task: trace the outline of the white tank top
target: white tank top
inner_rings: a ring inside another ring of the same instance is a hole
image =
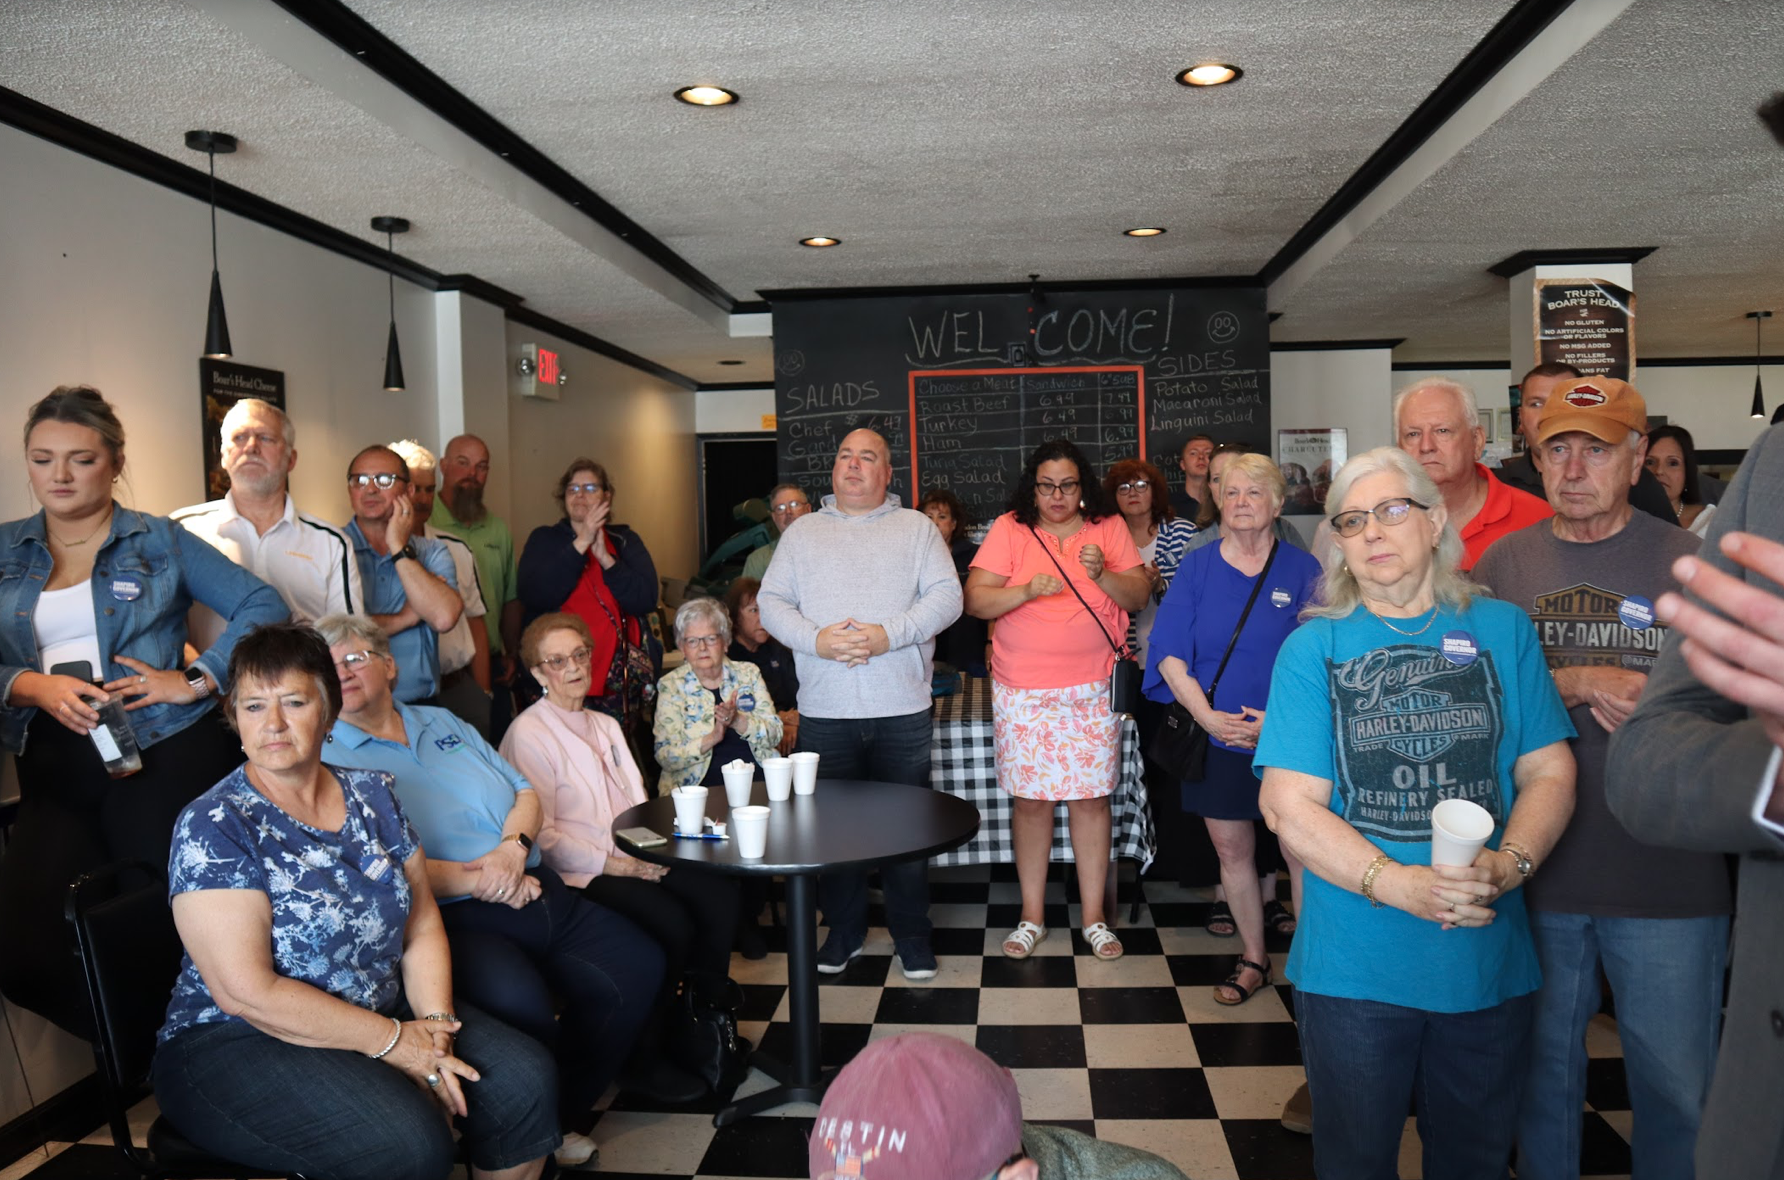
[[[99,647],[91,580],[61,590],[45,591],[40,595],[33,617],[33,626],[39,649],[42,671],[47,674],[56,664],[85,660],[93,670],[93,677],[103,680],[106,674]]]

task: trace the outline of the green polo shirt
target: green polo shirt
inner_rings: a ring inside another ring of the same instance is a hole
[[[472,552],[490,624],[488,628],[490,651],[495,654],[503,651],[500,622],[504,605],[517,599],[517,565],[512,535],[505,521],[491,513],[476,525],[459,522],[451,513],[443,495],[437,498],[430,519],[430,527],[459,537]]]

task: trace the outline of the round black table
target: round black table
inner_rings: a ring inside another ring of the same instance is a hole
[[[625,811],[611,822],[618,846],[639,859],[672,866],[685,865],[740,875],[787,877],[788,977],[793,1060],[785,1065],[758,1051],[751,1061],[781,1084],[722,1108],[713,1119],[718,1126],[793,1102],[819,1103],[830,1076],[821,1068],[816,940],[816,875],[926,857],[960,846],[975,836],[981,819],[975,806],[951,795],[909,785],[820,778],[815,794],[770,804],[761,780],[753,784],[751,802],[770,807],[765,856],[752,861],[739,858],[734,832],[731,840],[684,839],[674,836],[674,800],[664,795]],[[708,790],[706,815],[728,824],[730,808],[722,785]],[[641,848],[618,833],[640,826],[670,838],[667,844]]]

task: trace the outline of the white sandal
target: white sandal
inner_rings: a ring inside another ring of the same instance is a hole
[[[1120,958],[1124,953],[1124,949],[1113,931],[1102,921],[1085,927],[1082,932],[1091,949],[1094,956],[1103,960],[1112,960]]]
[[[1005,956],[1012,959],[1025,959],[1033,953],[1037,945],[1046,938],[1048,932],[1045,927],[1026,921],[1019,921],[1017,927],[1003,940],[1002,949]],[[1019,953],[1013,953],[1011,949],[1012,945],[1021,947]]]

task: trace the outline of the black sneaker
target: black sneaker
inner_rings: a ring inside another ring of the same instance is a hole
[[[739,926],[735,939],[736,948],[745,960],[758,961],[764,959],[768,952],[767,944],[761,928],[755,921],[749,921]]]
[[[856,941],[851,947],[844,938],[832,932],[818,951],[816,968],[819,973],[833,975],[842,973],[850,961],[861,955],[863,948],[862,942]]]
[[[896,941],[895,947],[905,978],[916,981],[933,979],[938,974],[938,963],[927,939],[913,937]]]

